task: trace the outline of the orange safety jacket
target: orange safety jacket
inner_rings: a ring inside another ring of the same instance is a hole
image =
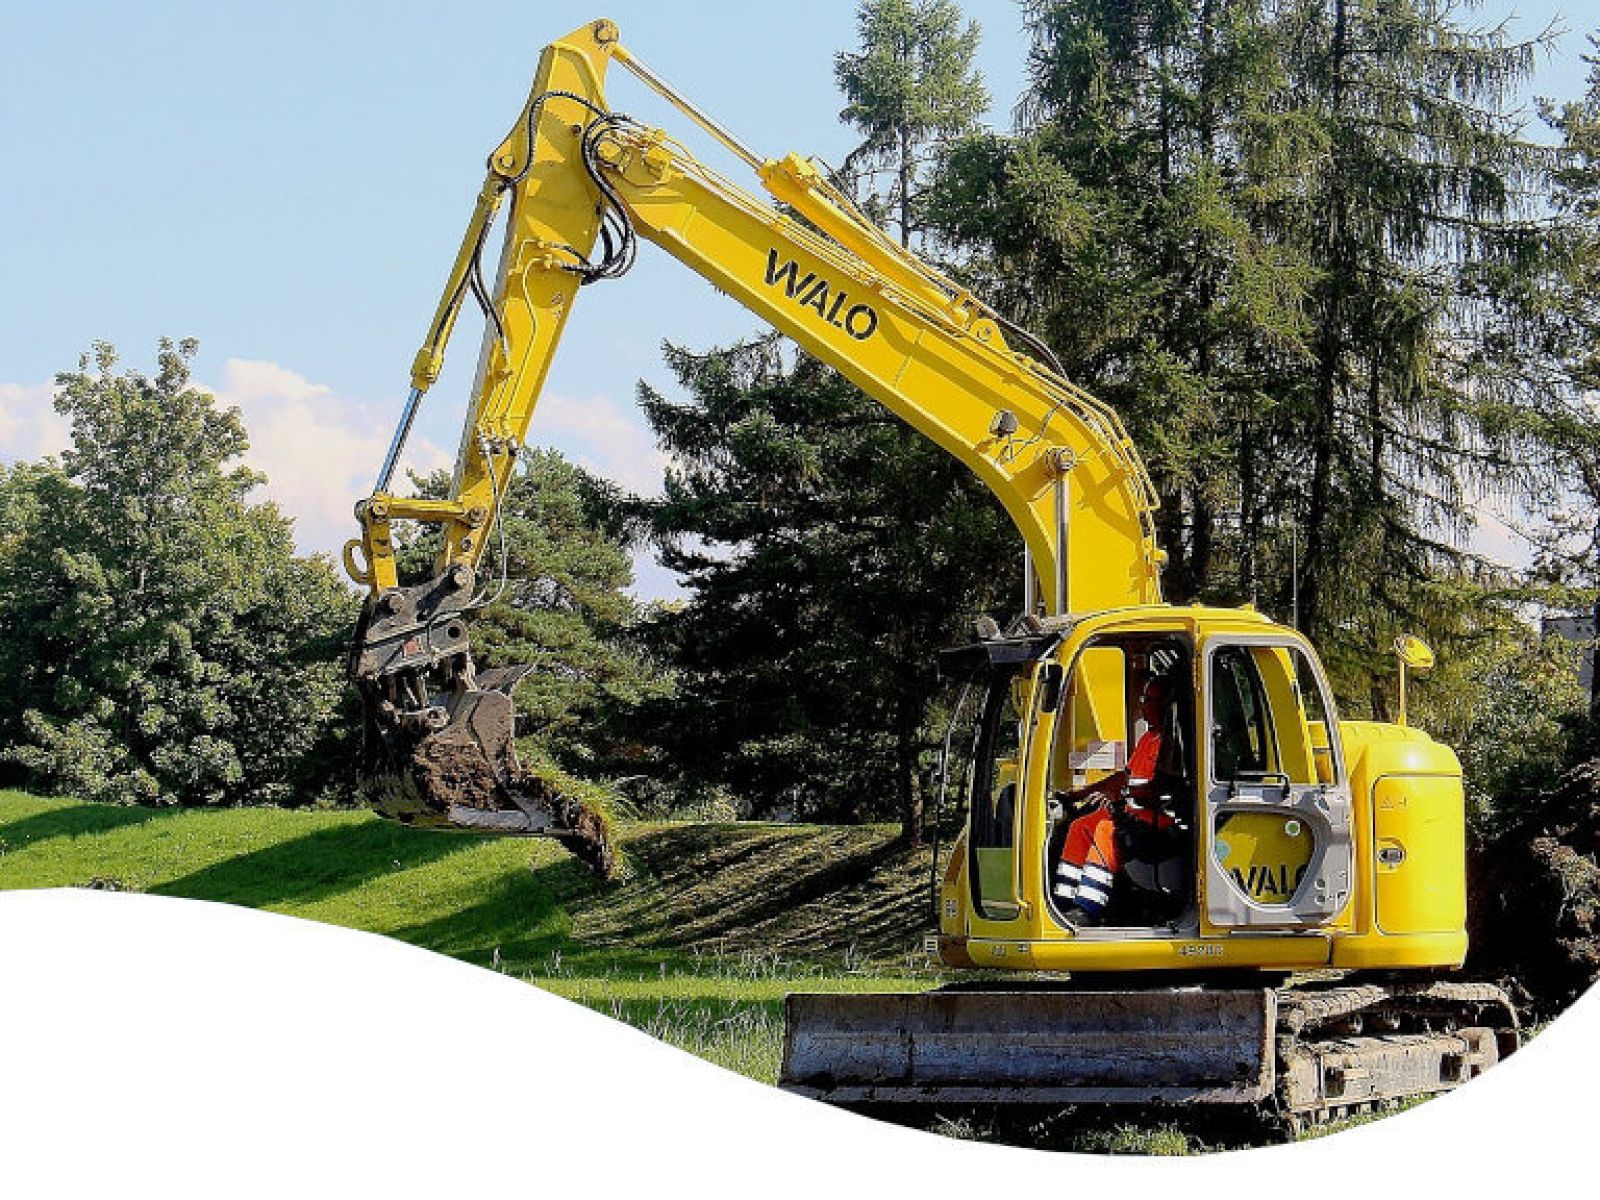
[[[1116,834],[1115,820],[1110,800],[1103,800],[1096,808],[1078,818],[1070,825],[1056,873],[1053,894],[1062,904],[1073,903],[1092,916],[1102,915],[1108,905],[1116,873],[1122,868],[1122,855]],[[1152,807],[1137,804],[1141,792],[1147,792],[1153,782],[1163,742],[1159,731],[1153,728],[1140,737],[1126,769],[1129,791],[1135,802],[1127,806],[1127,815],[1162,830],[1173,825],[1173,817]]]

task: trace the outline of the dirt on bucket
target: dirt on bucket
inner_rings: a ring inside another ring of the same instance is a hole
[[[367,790],[379,810],[409,824],[515,836],[547,836],[556,840],[604,881],[616,878],[618,859],[604,815],[521,766],[510,735],[509,698],[495,694],[464,720],[458,720],[415,743],[394,780],[367,779]],[[503,703],[508,713],[502,721],[495,710]]]

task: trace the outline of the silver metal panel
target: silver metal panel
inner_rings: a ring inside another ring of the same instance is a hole
[[[943,991],[918,994],[792,995],[788,998],[784,1058],[779,1086],[839,1103],[899,1102],[1134,1103],[1152,1102],[1253,1103],[1272,1092],[1275,997],[1266,989],[1185,992]]]

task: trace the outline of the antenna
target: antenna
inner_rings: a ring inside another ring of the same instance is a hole
[[[1291,510],[1291,535],[1292,557],[1291,577],[1292,589],[1292,614],[1291,627],[1299,631],[1298,547],[1298,525],[1296,516]]]

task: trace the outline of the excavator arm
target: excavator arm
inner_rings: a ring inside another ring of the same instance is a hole
[[[516,763],[510,693],[522,671],[474,672],[465,619],[486,601],[477,571],[558,342],[580,287],[625,272],[640,237],[657,245],[824,362],[972,469],[998,497],[1022,533],[1030,565],[1027,608],[1059,615],[1160,601],[1154,488],[1117,415],[1047,366],[1048,351],[878,229],[808,160],[757,158],[665,84],[619,44],[614,24],[597,20],[545,49],[528,102],[496,151],[438,308],[413,366],[411,394],[373,495],[356,507],[362,535],[345,549],[346,568],[369,592],[351,659],[352,674],[367,703],[368,734],[363,776],[379,810],[420,823],[560,836],[605,870],[610,855],[599,819],[529,778]],[[423,396],[439,374],[448,337],[469,294],[485,312],[486,328],[449,499],[425,500],[394,496],[391,478]],[[612,61],[628,69],[750,166],[771,198],[759,199],[719,175],[666,135],[610,110],[603,84]],[[433,576],[422,584],[401,585],[390,528],[398,519],[438,524],[443,535]],[[506,237],[492,289],[483,276],[484,244],[503,209]]]

